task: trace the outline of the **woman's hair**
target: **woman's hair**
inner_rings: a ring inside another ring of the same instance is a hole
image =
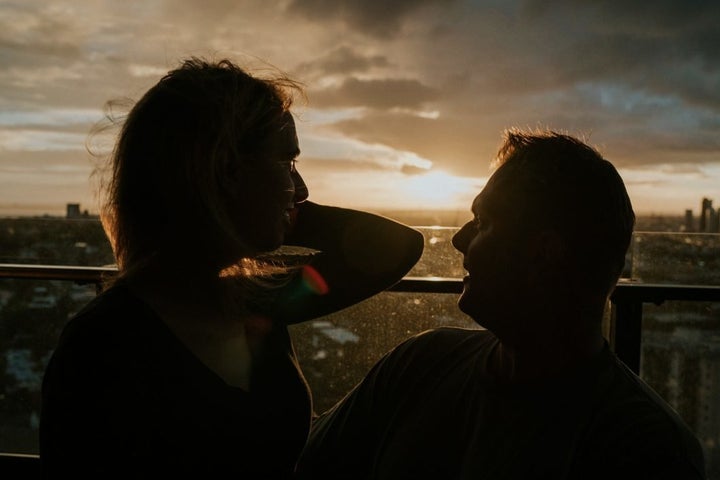
[[[228,189],[239,187],[228,182],[230,177],[240,175],[263,159],[261,154],[265,140],[287,116],[295,93],[303,94],[299,84],[280,73],[269,79],[254,77],[227,59],[213,62],[191,57],[178,68],[170,71],[133,106],[122,125],[118,140],[110,157],[110,174],[104,186],[104,201],[101,209],[103,225],[111,241],[121,276],[140,267],[162,248],[163,234],[169,226],[184,231],[203,231],[239,245],[245,245],[227,199]]]

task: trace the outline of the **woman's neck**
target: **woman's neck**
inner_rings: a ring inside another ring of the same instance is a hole
[[[206,269],[199,269],[178,263],[166,265],[160,262],[154,262],[130,276],[125,281],[132,293],[144,301],[192,354],[224,380],[227,384],[248,390],[252,361],[253,339],[249,338],[246,329],[247,314],[244,305],[242,292],[236,282],[229,281]]]

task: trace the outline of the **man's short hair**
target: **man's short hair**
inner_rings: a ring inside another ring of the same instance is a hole
[[[519,208],[520,219],[530,228],[550,228],[559,233],[566,243],[566,248],[576,269],[577,280],[593,291],[611,292],[622,272],[635,221],[635,216],[624,183],[614,166],[602,157],[599,152],[576,138],[555,132],[529,133],[510,129],[505,134],[505,140],[498,153],[494,180],[508,196],[502,196],[517,203],[511,208]]]

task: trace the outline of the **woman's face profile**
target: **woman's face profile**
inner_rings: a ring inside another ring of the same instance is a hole
[[[247,211],[247,225],[238,225],[240,232],[248,244],[259,251],[272,251],[282,244],[295,216],[296,205],[308,199],[308,189],[296,167],[296,162],[300,152],[294,120],[291,114],[287,113],[277,129],[268,136],[259,155],[257,168],[246,170],[248,177],[242,181],[247,192],[240,196],[247,205],[238,205],[239,209]]]

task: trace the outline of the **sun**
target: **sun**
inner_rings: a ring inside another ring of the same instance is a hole
[[[432,170],[424,173],[408,176],[397,186],[401,194],[417,201],[420,207],[427,208],[466,208],[484,184],[486,179],[456,176],[441,170]]]

